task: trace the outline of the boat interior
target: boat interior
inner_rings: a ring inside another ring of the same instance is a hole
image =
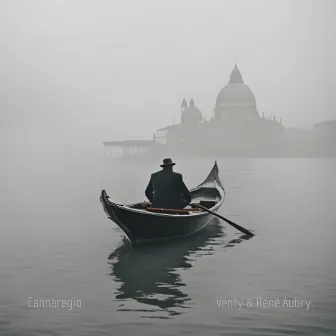
[[[201,205],[206,208],[210,209],[216,205],[221,199],[221,195],[217,188],[211,188],[207,187],[207,188],[202,187],[191,190],[191,196],[192,198],[191,203],[196,203]],[[170,214],[188,215],[193,213],[197,213],[204,212],[205,210],[189,205],[183,209],[175,209],[155,208],[151,207],[151,203],[145,202],[134,204],[129,206],[132,208],[146,210],[152,212]]]
[[[193,190],[191,190],[192,203],[198,203],[208,208],[210,208],[220,201],[221,197],[221,195],[218,190],[217,188],[204,187],[200,187]]]

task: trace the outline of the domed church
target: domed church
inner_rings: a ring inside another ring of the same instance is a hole
[[[220,150],[233,151],[250,151],[260,149],[266,144],[273,140],[277,142],[282,136],[284,128],[281,123],[276,121],[275,118],[269,119],[259,115],[257,108],[256,99],[250,87],[244,83],[242,75],[236,64],[230,75],[229,80],[227,85],[221,89],[216,98],[213,118],[207,121],[203,116],[200,110],[195,106],[195,102],[192,97],[188,105],[185,99],[182,100],[181,109],[181,123],[172,125],[159,129],[154,137],[155,143],[159,144],[176,145],[181,149],[183,148],[189,152],[191,147],[202,148],[220,148]]]
[[[190,101],[189,108],[185,99],[183,99],[181,106],[181,124],[188,125],[192,125],[200,123],[203,119],[201,111],[196,107],[193,98]]]
[[[233,70],[232,70],[228,84],[221,90],[217,96],[214,114],[216,120],[221,120],[225,122],[246,122],[260,119],[257,109],[256,100],[252,90],[244,82],[241,74],[236,64]]]
[[[119,141],[105,142],[109,155],[111,151],[127,156],[127,153],[151,153],[159,156],[190,155],[214,157],[268,157],[306,155],[310,156],[315,155],[335,155],[334,146],[327,150],[325,145],[333,143],[331,122],[316,125],[314,131],[297,129],[287,129],[283,126],[281,118],[278,122],[274,116],[266,117],[264,113],[260,117],[254,94],[249,86],[245,84],[241,73],[236,64],[230,74],[228,83],[224,86],[216,96],[214,110],[210,112],[211,116],[207,121],[200,109],[196,106],[193,98],[187,103],[186,99],[182,100],[180,115],[180,122],[157,130],[153,135],[152,140],[142,140],[136,141],[128,140],[124,143]]]

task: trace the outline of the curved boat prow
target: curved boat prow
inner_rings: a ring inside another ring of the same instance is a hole
[[[215,161],[214,165],[207,177],[199,186],[200,186],[216,181],[219,186],[224,190],[224,188],[220,180],[219,175],[219,169],[217,163],[217,161]]]
[[[102,190],[100,198],[102,201],[102,198],[107,196],[107,194],[105,190]]]
[[[107,194],[105,190],[102,190],[101,194],[99,199],[101,203],[103,206],[103,208],[105,212],[108,216],[109,217],[110,217],[106,207],[106,203],[108,195]]]
[[[107,200],[108,196],[105,190],[102,190],[101,194],[99,199],[103,206],[103,208],[105,204],[106,205]]]

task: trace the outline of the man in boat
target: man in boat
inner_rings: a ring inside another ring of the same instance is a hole
[[[173,171],[173,167],[175,164],[170,157],[163,160],[163,164],[160,165],[163,169],[159,171],[152,174],[149,182],[147,187],[145,191],[146,196],[152,204],[152,207],[157,208],[182,209],[188,205],[191,201],[191,196],[189,191],[184,182],[181,174]]]

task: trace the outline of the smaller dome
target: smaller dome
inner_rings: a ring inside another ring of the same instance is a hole
[[[197,123],[201,122],[203,117],[201,111],[194,105],[194,101],[195,100],[191,99],[190,104],[190,106],[185,108],[182,112],[181,119],[181,123]]]

